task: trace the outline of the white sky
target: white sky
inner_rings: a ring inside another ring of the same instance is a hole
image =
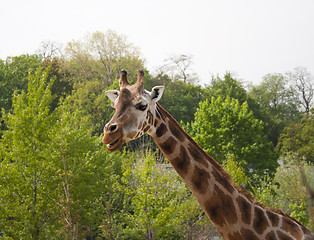
[[[284,73],[298,66],[306,67],[314,76],[314,0],[189,0],[160,0],[156,1],[146,0],[50,0],[0,0],[0,58],[4,59],[8,56],[14,56],[26,53],[35,53],[43,41],[52,41],[66,43],[73,39],[77,40],[81,39],[88,33],[110,29],[127,36],[128,40],[141,49],[148,69],[153,72],[155,66],[163,65],[163,60],[173,54],[189,54],[193,56],[193,69],[200,76],[201,82],[208,84],[211,74],[223,74],[227,71],[234,73],[238,78],[248,82],[259,83],[267,73]]]

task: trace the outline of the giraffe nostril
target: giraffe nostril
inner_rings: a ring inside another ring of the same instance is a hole
[[[113,132],[117,129],[117,125],[115,123],[113,126],[112,124],[109,128],[109,131],[112,132]]]

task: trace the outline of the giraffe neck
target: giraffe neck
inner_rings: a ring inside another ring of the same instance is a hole
[[[288,239],[304,239],[304,232],[310,232],[293,219],[284,215],[280,212],[275,212],[267,209],[252,200],[248,193],[237,188],[232,182],[230,177],[219,164],[199,147],[199,146],[161,106],[157,103],[156,107],[153,126],[148,133],[152,136],[155,142],[196,198],[207,215],[211,220],[217,229],[225,239],[283,239],[285,236]]]

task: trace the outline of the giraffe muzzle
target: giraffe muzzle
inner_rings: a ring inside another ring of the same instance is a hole
[[[121,136],[117,138],[114,138],[113,141],[111,137],[109,140],[106,136],[105,134],[102,140],[103,143],[107,145],[106,146],[107,150],[112,152],[117,150],[121,147],[124,142],[124,140],[123,136]]]
[[[117,124],[107,124],[104,129],[104,134],[102,140],[103,143],[106,144],[107,151],[108,150],[112,152],[118,150],[124,142],[124,138],[121,130],[118,126]]]
[[[123,138],[121,137],[119,138],[113,142],[106,145],[106,147],[108,150],[113,152],[114,151],[118,150],[124,142],[123,143]]]

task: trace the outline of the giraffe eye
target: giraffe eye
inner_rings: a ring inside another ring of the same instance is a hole
[[[143,111],[146,110],[146,109],[148,105],[149,104],[138,104],[136,107],[136,109]]]

